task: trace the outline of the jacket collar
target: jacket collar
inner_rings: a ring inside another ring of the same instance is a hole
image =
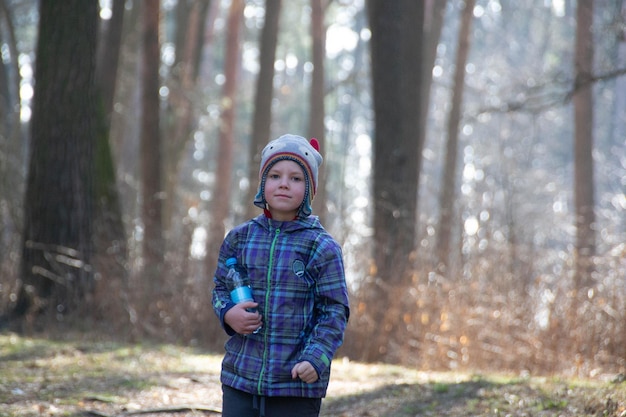
[[[311,229],[322,228],[318,216],[312,215],[305,218],[296,218],[290,221],[281,221],[275,220],[268,216],[264,213],[259,215],[252,220],[254,221],[263,227],[268,230],[273,230],[278,228],[284,231],[289,232],[304,229]]]

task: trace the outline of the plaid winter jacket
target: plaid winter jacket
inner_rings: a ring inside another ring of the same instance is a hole
[[[325,396],[330,374],[331,360],[342,341],[349,314],[348,298],[341,249],[337,242],[324,230],[316,216],[285,222],[275,221],[261,215],[229,231],[220,250],[217,269],[214,278],[213,307],[230,339],[225,344],[225,355],[222,365],[221,380],[223,384],[255,395],[266,396],[294,396],[312,398],[320,398]],[[262,329],[258,333],[244,336],[236,333],[224,321],[224,315],[233,305],[225,281],[226,273],[225,260],[234,256],[246,270],[250,278],[254,298],[263,317]],[[292,379],[291,370],[295,364],[302,361],[309,361],[317,371],[319,378],[315,383],[308,384],[298,379]]]

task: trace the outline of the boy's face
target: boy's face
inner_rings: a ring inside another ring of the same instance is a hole
[[[273,165],[268,172],[265,182],[265,199],[268,204],[268,209],[274,219],[281,221],[292,221],[296,216],[299,208],[303,201],[306,189],[306,181],[303,170],[296,162],[289,160],[281,160]]]

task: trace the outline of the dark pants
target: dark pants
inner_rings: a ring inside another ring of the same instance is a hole
[[[257,396],[222,385],[223,395],[223,406],[222,417],[318,417],[321,405],[321,398],[281,397],[267,397]]]

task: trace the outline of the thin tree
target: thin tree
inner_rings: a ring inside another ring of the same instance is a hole
[[[94,251],[93,263],[95,270],[101,277],[98,281],[97,293],[101,295],[97,299],[100,309],[106,313],[103,317],[119,321],[119,315],[113,314],[112,309],[121,307],[127,291],[128,277],[128,248],[125,228],[123,222],[120,198],[116,178],[116,168],[112,153],[110,139],[110,130],[117,79],[124,15],[124,0],[115,0],[112,5],[112,16],[108,21],[100,20],[95,82],[101,102],[95,161],[94,210],[94,225],[93,229]]]
[[[265,7],[265,21],[261,32],[259,62],[260,69],[256,84],[251,140],[249,151],[249,164],[248,173],[249,187],[245,203],[247,208],[245,217],[250,218],[259,213],[257,208],[252,203],[257,192],[258,174],[261,150],[270,139],[272,114],[273,82],[275,70],[274,68],[281,10],[282,6],[282,0],[266,0]]]
[[[8,7],[5,0],[0,0],[0,41],[6,48],[8,53],[0,64],[0,223],[2,227],[0,234],[0,276],[7,279],[15,273],[8,273],[19,265],[15,255],[18,250],[20,243],[21,211],[23,184],[22,180],[25,163],[22,127],[20,120],[20,98],[19,94],[21,79],[18,62],[18,50],[15,30],[13,10]]]
[[[113,109],[115,90],[117,82],[118,66],[121,47],[125,0],[113,0],[111,18],[107,21],[101,20],[99,29],[100,33],[98,44],[97,62],[96,71],[96,81],[102,97],[103,108],[108,132],[110,124],[111,116]]]
[[[573,97],[575,131],[574,144],[575,161],[574,188],[575,221],[576,231],[575,256],[575,277],[574,286],[576,291],[592,284],[593,260],[596,250],[594,225],[595,219],[594,204],[593,133],[593,57],[594,53],[592,28],[593,20],[593,0],[578,1],[576,16],[576,43],[574,69],[575,67],[575,87]]]
[[[19,54],[18,49],[12,10],[7,6],[6,2],[3,0],[0,3],[0,21],[4,27],[0,32],[0,40],[6,47],[11,58],[9,62],[0,64],[0,121],[2,122],[0,128],[0,135],[8,139],[6,142],[12,145],[19,143],[20,133],[20,100],[19,93],[21,76],[19,70],[18,58]],[[0,160],[0,169],[4,180],[6,177],[5,171],[6,161]],[[10,148],[0,148],[0,151],[4,151],[7,155]]]
[[[120,250],[113,250],[121,256],[123,264],[127,258],[124,227],[121,217],[121,210],[118,191],[116,185],[115,168],[109,139],[116,87],[124,18],[124,0],[114,0],[112,4],[112,15],[108,21],[100,20],[96,67],[95,83],[101,102],[101,125],[98,137],[96,168],[96,224],[103,222],[96,226],[96,241],[99,231],[109,235],[108,241]],[[102,249],[110,256],[112,248],[109,246]]]
[[[215,6],[215,2],[204,0],[179,1],[176,7],[177,14],[176,33],[176,59],[173,66],[172,76],[168,83],[170,90],[168,98],[167,119],[170,123],[167,127],[167,140],[163,144],[165,151],[164,158],[165,186],[169,197],[164,203],[164,227],[168,232],[168,236],[172,237],[174,232],[172,222],[174,222],[175,204],[181,200],[175,194],[180,177],[179,173],[182,157],[191,137],[191,133],[196,123],[198,78],[202,52],[204,47],[208,47],[207,43],[203,43],[203,36],[207,25],[210,8]],[[174,239],[169,239],[172,243],[180,241]]]
[[[420,91],[424,4],[411,0],[400,0],[392,2],[384,0],[369,0],[367,4],[371,33],[371,53],[373,100],[375,122],[373,177],[374,229],[374,266],[369,301],[367,307],[377,323],[376,335],[366,352],[365,360],[380,360],[388,351],[389,336],[398,329],[402,306],[393,299],[396,291],[402,291],[402,286],[410,283],[414,256],[419,176],[421,165],[422,144],[419,140]]]
[[[212,216],[207,245],[206,270],[210,275],[216,270],[216,256],[225,232],[225,224],[230,206],[232,179],[234,131],[234,123],[236,107],[236,92],[238,84],[238,76],[241,54],[241,35],[243,19],[244,0],[232,0],[227,19],[226,51],[224,71],[225,79],[221,100],[222,105],[219,131],[216,179],[214,197],[212,201]]]
[[[312,46],[312,57],[313,67],[310,96],[310,105],[308,134],[309,138],[315,137],[320,142],[322,153],[328,156],[327,149],[324,119],[325,117],[325,68],[326,28],[324,22],[324,12],[325,8],[328,3],[321,0],[311,0],[311,24]],[[314,213],[318,215],[322,224],[326,224],[327,208],[327,188],[325,184],[328,176],[329,164],[328,159],[325,164],[320,167],[318,192],[313,202]]]
[[[91,265],[92,245],[93,159],[97,128],[96,97],[94,80],[98,7],[97,2],[41,0],[35,72],[36,81],[32,121],[31,152],[24,209],[23,251],[20,276],[21,285],[14,313],[22,317],[48,311],[54,316],[77,309],[91,294],[93,287],[93,277]]]
[[[141,116],[140,160],[141,172],[142,196],[143,243],[142,247],[146,281],[151,283],[151,287],[158,287],[159,276],[163,262],[164,250],[164,245],[162,211],[162,198],[161,163],[162,159],[160,133],[159,125],[160,121],[159,111],[160,107],[159,92],[160,82],[159,78],[160,58],[159,28],[160,12],[159,1],[151,0],[144,0],[142,4],[141,19],[142,40],[141,81],[142,85],[141,102],[142,107]]]
[[[447,121],[445,162],[440,197],[440,216],[438,224],[438,236],[436,250],[438,262],[437,267],[440,273],[449,274],[450,245],[452,234],[452,229],[455,225],[454,206],[454,199],[456,188],[458,157],[459,127],[462,114],[463,93],[465,88],[465,69],[469,53],[471,40],[471,29],[475,0],[465,0],[458,37],[458,43],[456,55],[456,60],[450,110]]]
[[[430,95],[432,84],[432,73],[437,53],[437,47],[439,44],[447,4],[447,0],[424,0],[425,7],[423,64],[422,75],[422,90],[423,92],[421,96],[420,119],[419,125],[420,129],[420,134],[419,141],[423,144],[426,140],[426,134],[430,99]]]

